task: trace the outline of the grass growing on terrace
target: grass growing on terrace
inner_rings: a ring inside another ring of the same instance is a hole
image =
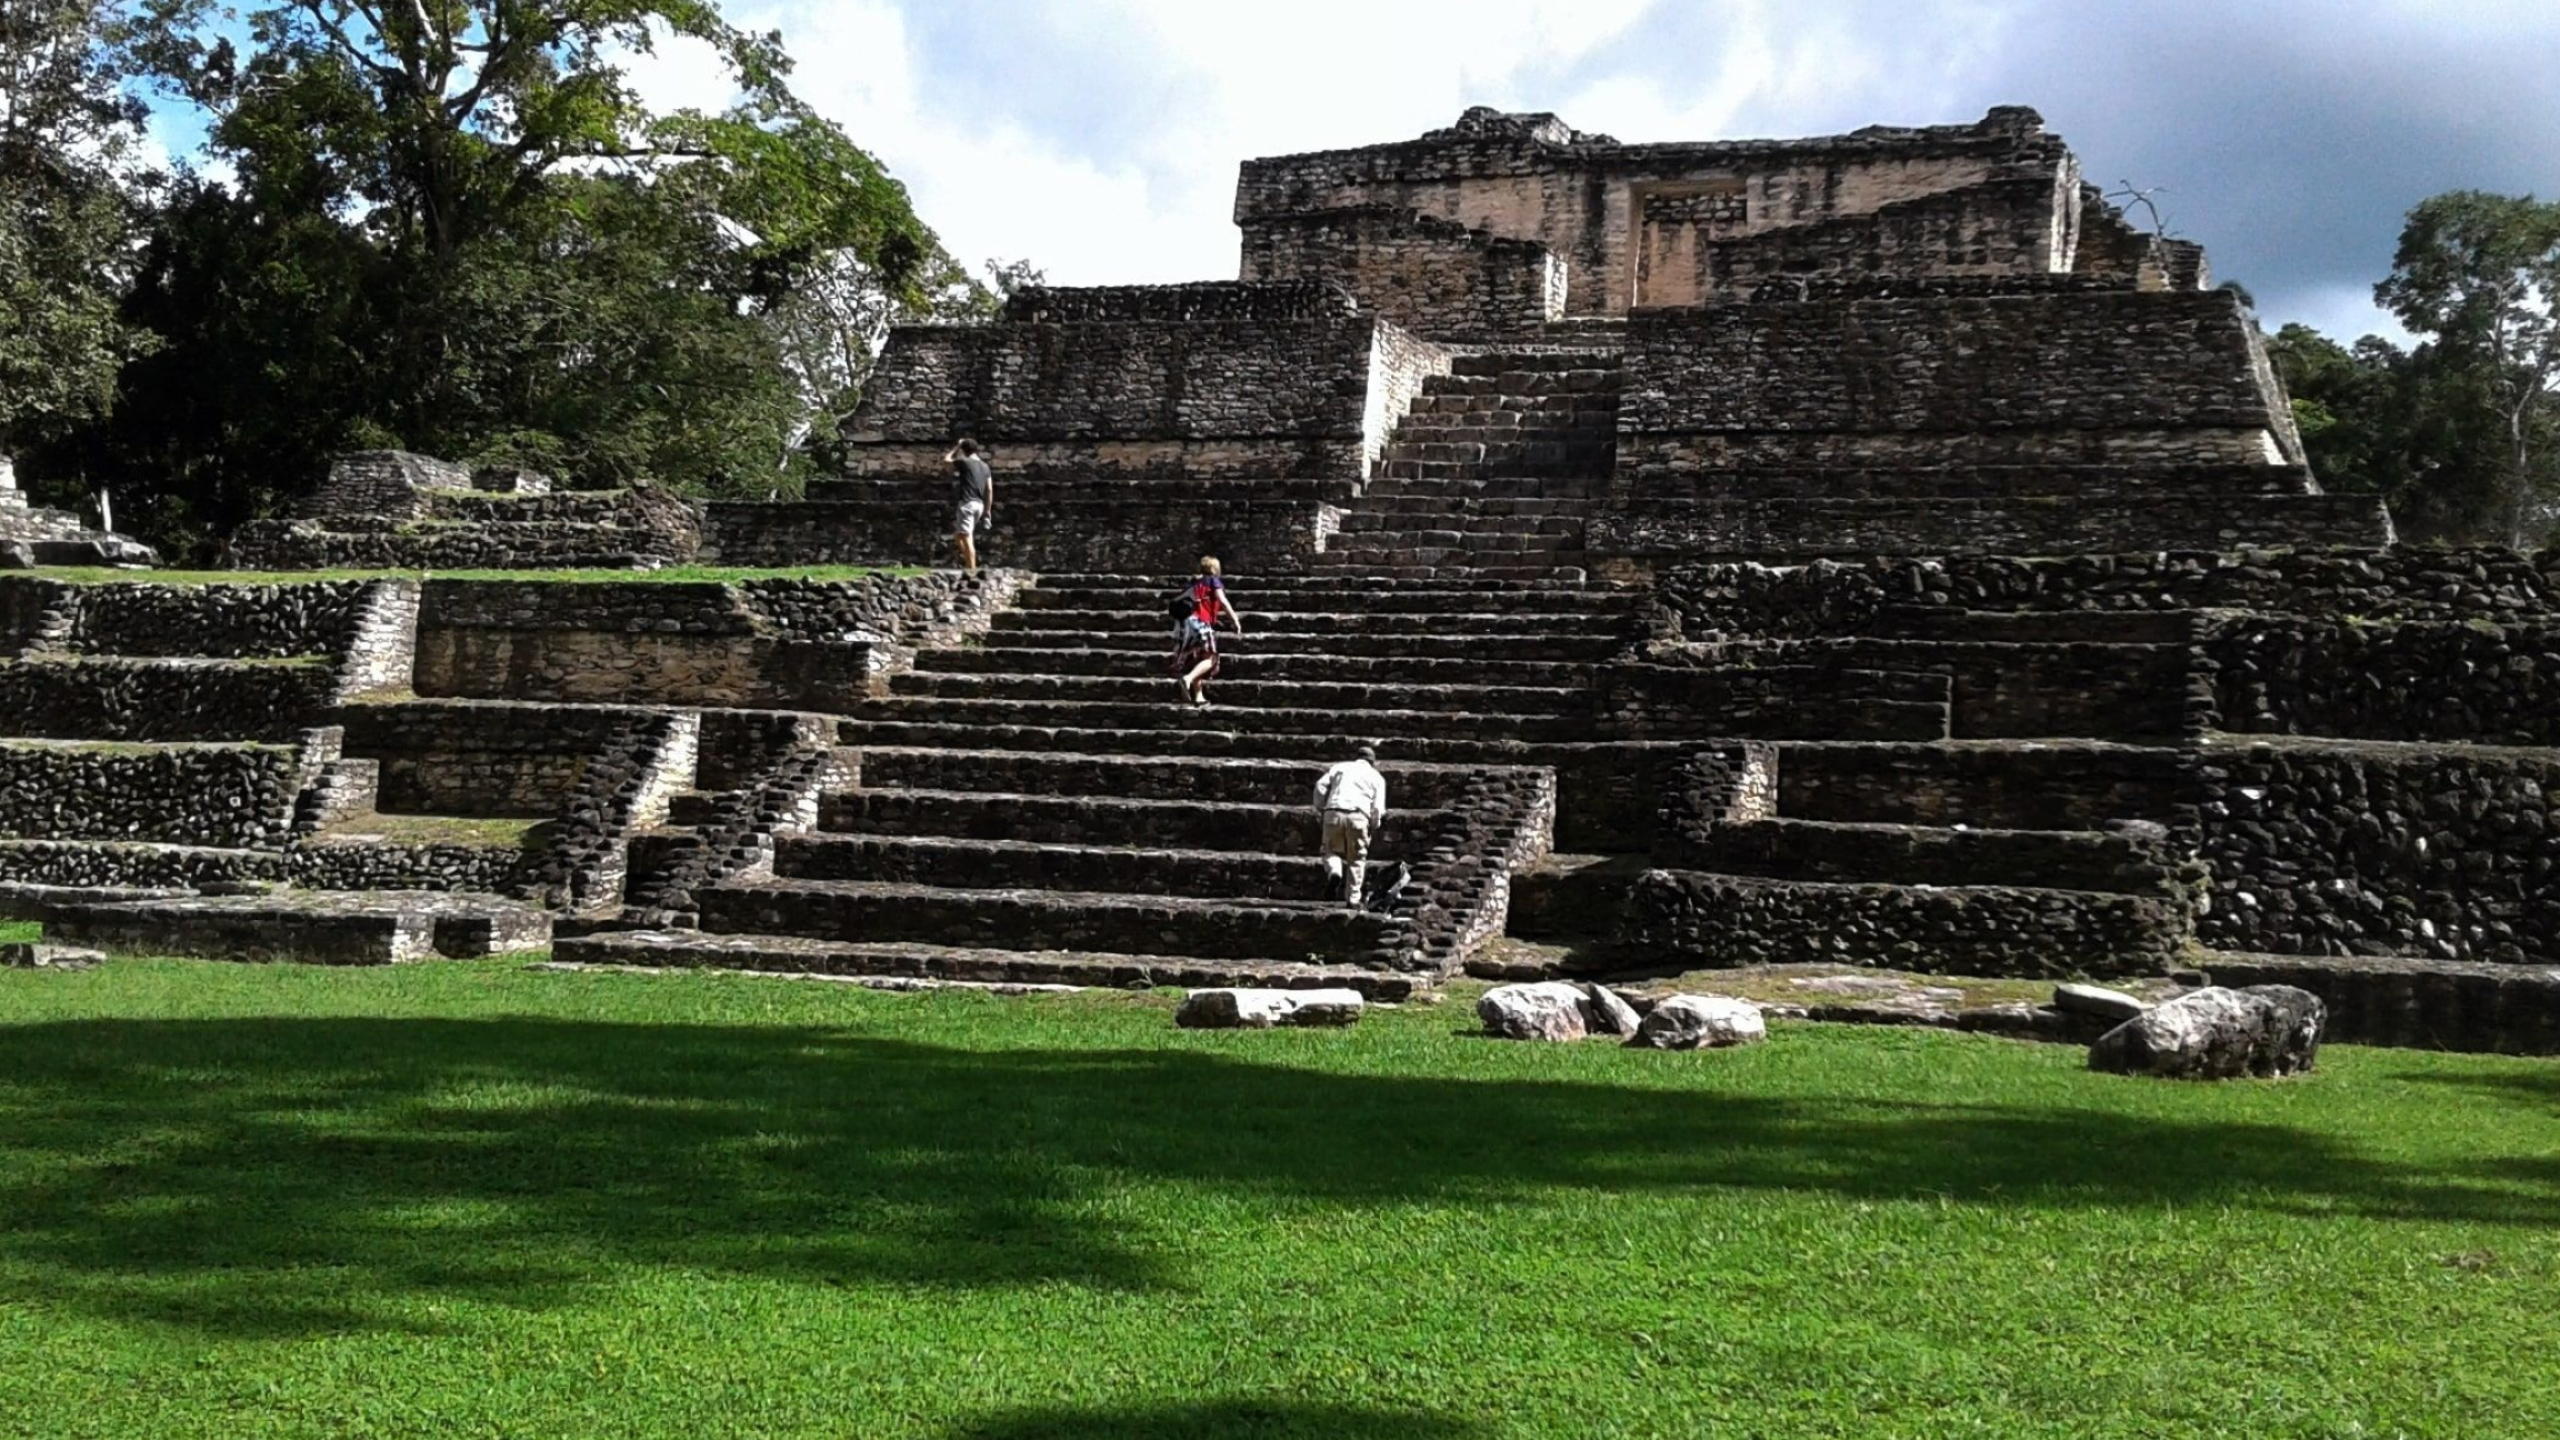
[[[559,583],[638,583],[735,582],[772,579],[835,581],[871,576],[910,577],[928,573],[923,567],[831,566],[768,568],[684,565],[644,571],[589,568],[545,570],[446,570],[324,569],[274,572],[244,571],[135,570],[89,567],[56,567],[20,572],[74,584],[144,583],[192,586],[215,585],[269,585],[394,578]]]
[[[1503,1436],[2538,1436],[2559,1433],[2560,1069],[2544,1063],[2338,1048],[2303,1082],[2198,1088],[2087,1075],[2075,1051],[1939,1033],[1784,1027],[1758,1052],[1680,1056],[1477,1041],[1463,1005],[1376,1014],[1348,1033],[1179,1034],[1156,999],[909,997],[741,978],[534,974],[501,961],[361,972],[123,962],[92,973],[0,975],[0,1426],[27,1434],[1185,1436],[1432,1440]]]

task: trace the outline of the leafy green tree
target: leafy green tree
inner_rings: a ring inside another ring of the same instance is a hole
[[[328,449],[370,439],[453,456],[541,464],[575,484],[654,479],[696,489],[757,491],[804,463],[813,407],[792,383],[772,318],[821,280],[851,273],[874,304],[894,311],[928,305],[943,252],[883,167],[789,92],[779,37],[736,31],[700,0],[280,0],[250,14],[245,46],[210,21],[202,0],[149,0],[144,51],[163,82],[210,115],[210,146],[236,173],[228,187],[200,186],[173,208],[141,307],[173,336],[170,363],[134,368],[127,392],[193,391],[168,408],[189,420],[214,463],[170,515],[210,508],[215,524],[274,509],[276,470],[308,483]],[[736,103],[716,113],[648,107],[620,63],[674,35],[711,45],[736,85]],[[168,463],[166,438],[127,428],[113,448]],[[215,294],[180,293],[212,279]]]
[[[133,147],[141,132],[141,108],[122,88],[120,29],[106,6],[89,0],[0,0],[0,455],[59,433],[110,404],[118,367],[147,344],[147,335],[118,316],[120,294],[130,274],[135,222]]]
[[[2525,544],[2538,516],[2537,495],[2547,482],[2536,462],[2560,401],[2560,244],[2560,204],[2469,190],[2435,196],[2410,211],[2391,274],[2376,287],[2376,299],[2414,333],[2431,337],[2431,348],[2448,369],[2464,372],[2497,417],[2505,442],[2497,475],[2503,535],[2510,544]]]

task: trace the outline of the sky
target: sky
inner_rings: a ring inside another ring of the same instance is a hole
[[[2560,196],[2560,0],[1199,0],[727,0],[732,23],[783,32],[798,91],[905,181],[921,214],[964,261],[1027,259],[1061,285],[1233,278],[1239,245],[1231,214],[1237,163],[1251,156],[1381,143],[1450,124],[1469,104],[1556,112],[1575,127],[1637,142],[1821,135],[1858,126],[1970,122],[1994,104],[2029,104],[2073,146],[2093,183],[2151,191],[2174,233],[2205,244],[2216,276],[2249,286],[2269,327],[2300,319],[2341,338],[2398,331],[2370,302],[2410,205],[2456,187]],[[730,88],[707,48],[669,44],[631,67],[658,104],[721,105]]]
[[[2270,327],[2298,319],[2343,337],[2393,328],[2370,301],[2410,204],[2454,187],[2560,195],[2560,0],[1284,0],[732,0],[733,22],[781,31],[798,65],[794,86],[907,182],[920,213],[964,260],[1028,258],[1058,284],[1232,278],[1239,244],[1230,216],[1237,163],[1250,156],[1379,143],[1447,125],[1469,104],[1556,112],[1575,127],[1637,142],[1834,134],[1864,125],[1968,122],[1996,103],[2033,105],[2080,156],[2091,181],[2153,190],[2174,232],[2205,244],[2217,277],[2248,285]],[[644,66],[653,94],[717,104],[723,86],[706,54],[664,53]]]

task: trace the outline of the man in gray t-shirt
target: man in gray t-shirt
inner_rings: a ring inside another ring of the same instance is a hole
[[[944,458],[954,469],[954,514],[951,535],[957,552],[965,568],[973,574],[978,567],[973,534],[984,521],[992,506],[993,490],[992,472],[973,439],[961,438]]]

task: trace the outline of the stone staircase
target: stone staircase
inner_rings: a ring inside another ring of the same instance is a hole
[[[1314,562],[1316,568],[1385,577],[1426,579],[1447,567],[1486,577],[1581,577],[1586,522],[1596,486],[1606,481],[1613,461],[1620,369],[1613,350],[1586,348],[1488,349],[1455,356],[1450,373],[1430,377],[1388,441],[1374,478]]]
[[[1628,643],[1641,596],[1549,580],[1282,577],[1235,587],[1247,623],[1204,710],[1181,703],[1168,670],[1163,578],[1053,575],[1020,595],[976,643],[932,649],[840,725],[836,772],[859,777],[822,794],[814,824],[775,835],[768,861],[695,890],[694,930],[607,931],[560,941],[566,962],[774,969],[1000,983],[1345,985],[1390,998],[1441,979],[1502,922],[1510,864],[1544,853],[1555,799],[1548,771],[1504,763],[1520,739],[1588,732],[1591,666]],[[1365,738],[1385,747],[1394,809],[1372,852],[1374,896],[1403,868],[1409,884],[1386,907],[1354,912],[1326,899],[1309,791],[1319,770]],[[709,815],[718,802],[696,799],[673,807],[677,822]],[[1397,756],[1399,742],[1432,751],[1430,763]]]

